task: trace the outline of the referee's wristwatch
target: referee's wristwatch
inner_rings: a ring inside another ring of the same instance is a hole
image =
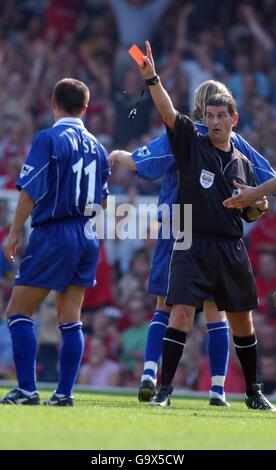
[[[263,214],[267,212],[268,211],[268,207],[264,209],[260,209],[259,207],[256,207],[258,212],[261,214]]]
[[[154,86],[156,84],[160,82],[160,78],[156,73],[153,77],[145,80],[146,85],[150,86]]]

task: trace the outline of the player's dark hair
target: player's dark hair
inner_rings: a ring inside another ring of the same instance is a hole
[[[70,78],[64,78],[57,83],[54,88],[53,93],[53,97],[56,101],[58,108],[59,108],[71,115],[78,115],[81,111],[89,102],[90,94],[88,87],[82,82],[78,80]]]
[[[215,95],[208,100],[206,104],[206,108],[205,112],[206,112],[208,104],[210,106],[226,106],[231,117],[232,116],[236,113],[237,113],[237,106],[235,100],[231,95],[219,93]]]

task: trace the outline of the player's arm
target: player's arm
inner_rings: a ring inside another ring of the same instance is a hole
[[[246,211],[246,217],[242,217],[248,222],[252,222],[257,220],[261,217],[267,212],[268,208],[268,202],[266,197],[263,197],[262,199],[258,201],[253,205],[243,210]]]
[[[157,78],[156,82],[151,85],[148,82],[150,92],[155,105],[162,117],[167,126],[173,131],[177,114],[177,113],[168,94],[162,85],[160,79]],[[158,76],[156,74],[154,60],[152,55],[150,43],[147,40],[145,43],[146,47],[147,55],[142,57],[144,62],[139,68],[145,80],[149,80]]]
[[[175,165],[175,161],[168,140],[167,134],[165,133],[143,146],[136,149],[131,153],[121,150],[112,151],[109,157],[111,165],[115,162],[118,162],[132,171],[136,172],[137,176],[148,181],[153,181],[163,176],[167,171],[171,171]]]
[[[22,190],[20,194],[12,224],[9,232],[5,246],[5,256],[9,261],[13,261],[14,255],[16,251],[16,248],[18,241],[19,234],[23,227],[26,220],[29,216],[34,206],[34,202],[32,198],[23,190]]]
[[[111,166],[116,163],[118,163],[127,168],[133,171],[136,171],[136,165],[132,159],[132,154],[129,152],[122,150],[113,150],[109,155],[109,161]]]
[[[268,196],[276,191],[276,178],[273,178],[258,186],[254,187],[247,186],[234,182],[235,187],[240,190],[239,194],[230,198],[226,199],[223,203],[224,206],[230,209],[239,209],[247,207],[253,205],[256,201],[260,201],[264,196]]]

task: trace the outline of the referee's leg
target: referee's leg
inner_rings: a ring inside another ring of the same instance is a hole
[[[187,333],[190,331],[193,323],[195,312],[195,307],[180,304],[172,306],[172,311],[170,316],[169,325],[164,336],[163,341],[162,366],[161,377],[161,387],[156,397],[151,404],[155,405],[168,406],[170,403],[170,395],[173,390],[172,383],[177,367],[182,356],[186,340]]]
[[[276,411],[272,404],[262,395],[262,385],[258,383],[257,376],[257,341],[254,329],[251,310],[237,313],[226,312],[229,323],[233,333],[233,339],[237,355],[241,364],[244,376],[246,388],[246,398],[245,400],[247,407],[256,409]]]
[[[234,313],[227,312],[227,317],[233,333],[233,339],[237,355],[241,364],[244,376],[246,387],[246,395],[251,394],[252,385],[257,382],[257,354],[256,339],[252,319],[252,315],[251,311],[244,311],[246,312]]]

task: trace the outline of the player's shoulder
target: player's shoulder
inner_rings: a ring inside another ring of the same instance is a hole
[[[185,135],[185,136],[192,137],[200,138],[201,134],[198,130],[194,122],[188,115],[178,112],[176,118],[175,127],[181,135],[184,131]]]
[[[36,137],[42,140],[46,140],[50,141],[60,137],[61,132],[65,130],[60,126],[56,126],[58,127],[52,126],[50,127],[48,127],[41,130],[36,134]]]
[[[105,159],[108,158],[108,153],[105,147],[95,135],[90,132],[89,132],[85,127],[83,132],[92,140],[95,147],[98,151],[98,155],[99,153],[101,157]]]
[[[253,150],[249,143],[239,134],[233,131],[232,130],[231,136],[231,140],[234,145],[246,156],[249,154],[251,154],[252,150]]]
[[[239,158],[242,163],[242,164],[251,168],[252,168],[252,164],[251,162],[246,155],[234,145],[233,146],[233,151],[235,158]]]
[[[52,128],[47,128],[40,130],[34,135],[33,139],[33,143],[35,142],[41,144],[45,143],[45,144],[49,142],[50,138],[50,135],[49,130]]]
[[[105,148],[103,146],[97,137],[92,133],[85,127],[81,130],[81,131],[83,135],[93,141],[95,145],[96,145],[101,148]]]

